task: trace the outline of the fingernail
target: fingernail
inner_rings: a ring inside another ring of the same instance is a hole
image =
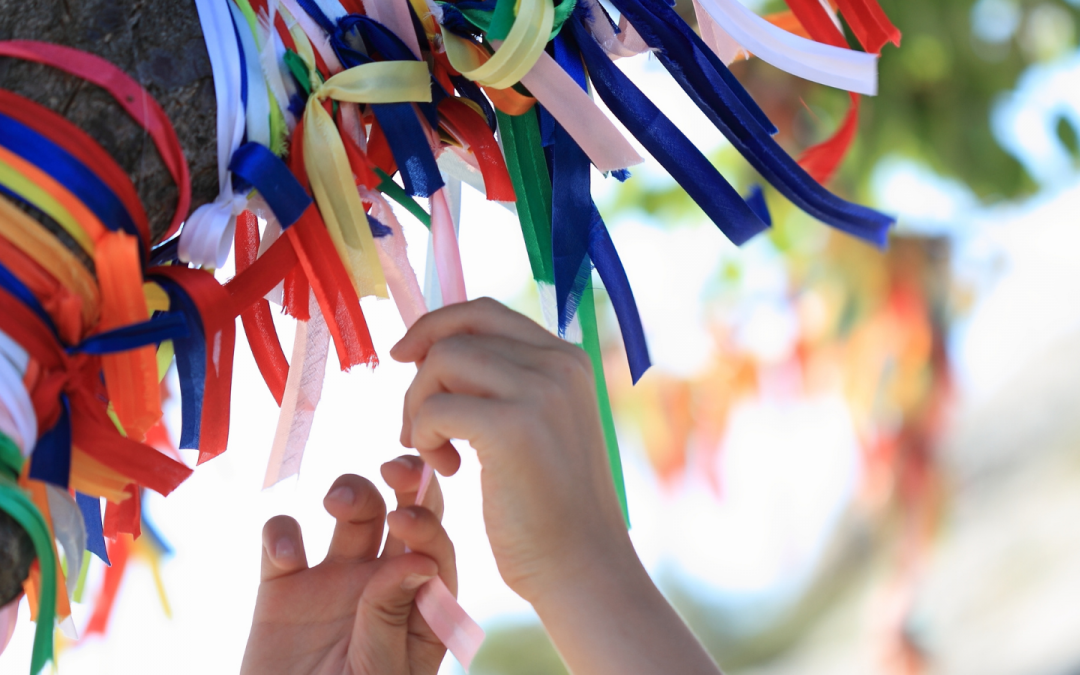
[[[407,468],[410,470],[414,470],[414,464],[411,458],[407,456],[399,456],[391,461]]]
[[[415,574],[411,574],[403,580],[401,587],[405,590],[412,590],[418,588],[434,578],[434,576]]]
[[[410,508],[402,508],[395,511],[404,515],[414,520],[417,518],[417,514]]]
[[[327,495],[327,499],[330,501],[339,503],[345,505],[352,505],[355,500],[355,493],[350,487],[344,485],[336,487]]]
[[[283,537],[277,541],[274,550],[274,559],[279,560],[286,559],[294,557],[295,553],[295,547],[292,541],[288,537]]]

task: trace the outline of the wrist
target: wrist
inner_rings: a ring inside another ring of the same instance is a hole
[[[549,617],[558,616],[572,607],[579,607],[584,603],[601,602],[628,593],[634,593],[646,586],[653,586],[652,581],[640,561],[628,537],[623,531],[623,536],[603,545],[582,546],[565,554],[554,564],[550,566],[546,575],[538,578],[521,595],[533,605],[542,621],[547,622]]]

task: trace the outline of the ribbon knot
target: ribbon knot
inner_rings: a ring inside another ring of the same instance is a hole
[[[214,201],[199,207],[190,216],[181,232],[178,253],[181,261],[216,269],[224,265],[228,257],[235,228],[235,218],[246,209],[248,201],[246,196],[233,193],[232,188],[226,188]]]

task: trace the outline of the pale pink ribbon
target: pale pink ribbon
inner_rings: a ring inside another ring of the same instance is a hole
[[[391,207],[379,193],[360,187],[359,189],[362,200],[372,203],[371,215],[390,229],[393,234],[375,239],[381,265],[392,297],[406,328],[410,328],[420,316],[426,312],[424,297],[414,271],[408,259],[407,247],[402,228]]]
[[[0,654],[3,653],[10,642],[16,627],[19,605],[22,595],[18,596],[0,609]]]
[[[293,351],[275,435],[264,481],[264,489],[298,473],[313,422],[314,415],[322,393],[330,339],[329,331],[313,293],[309,293],[310,321],[297,321]]]
[[[547,53],[542,52],[535,65],[520,81],[578,144],[598,170],[606,172],[622,169],[641,163],[643,159],[629,142],[595,103]]]
[[[483,629],[466,613],[440,577],[436,576],[419,589],[416,599],[418,610],[434,633],[467,671],[485,636]],[[398,222],[382,199],[372,200],[373,209],[383,209],[375,217],[393,230],[393,235],[377,239],[380,244],[380,261],[400,314],[408,329],[424,312],[424,300],[414,273],[405,256],[404,240]],[[430,196],[431,218],[431,237],[440,289],[443,303],[465,302],[467,298],[453,217],[448,204],[444,186]],[[434,473],[430,465],[425,462],[415,504],[422,504]],[[406,285],[400,294],[393,286],[400,281]],[[393,246],[400,247],[396,254],[389,250],[384,253],[384,246],[388,249]],[[400,243],[394,242],[381,243],[388,239],[399,239]]]
[[[324,60],[331,75],[341,71],[343,67],[341,63],[330,44],[329,35],[293,0],[280,0],[282,5],[296,21],[315,49]]]
[[[421,58],[419,43],[414,29],[408,5],[408,0],[369,0],[363,4],[367,15],[374,20],[384,25],[395,33],[418,59]]]

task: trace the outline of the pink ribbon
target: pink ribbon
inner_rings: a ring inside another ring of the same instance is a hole
[[[293,352],[275,435],[264,481],[264,489],[298,473],[312,425],[315,411],[321,397],[330,341],[329,330],[312,292],[309,298],[311,320],[297,322]]]
[[[15,630],[17,620],[19,604],[22,596],[20,595],[0,609],[0,655],[4,652],[9,644]]]
[[[606,172],[621,169],[641,163],[643,159],[596,104],[548,54],[542,52],[534,67],[522,78],[521,82],[580,146],[599,171]]]
[[[416,603],[421,614],[432,630],[459,662],[465,671],[469,670],[472,661],[485,638],[485,632],[463,609],[440,577],[436,576],[420,588],[417,594]],[[431,483],[434,472],[430,465],[425,463],[415,504],[421,504]]]
[[[445,187],[434,192],[430,198],[431,214],[431,233],[435,259],[443,305],[467,301],[459,250],[453,224],[453,219],[446,199]]]

